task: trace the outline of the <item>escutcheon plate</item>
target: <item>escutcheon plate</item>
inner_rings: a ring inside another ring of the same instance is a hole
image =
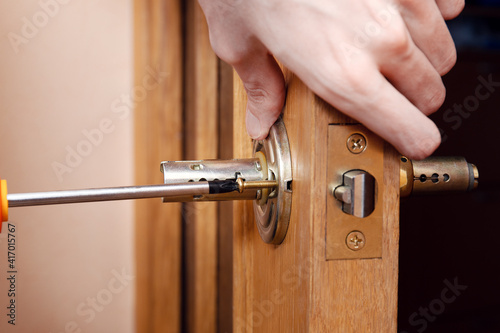
[[[253,205],[257,228],[261,237],[264,242],[277,245],[282,243],[287,233],[291,213],[292,197],[292,176],[290,148],[286,129],[281,116],[272,127],[268,137],[264,140],[254,141],[253,152],[254,158],[258,152],[262,152],[266,159],[268,172],[266,180],[278,180],[278,187],[269,194],[267,200],[256,200]]]

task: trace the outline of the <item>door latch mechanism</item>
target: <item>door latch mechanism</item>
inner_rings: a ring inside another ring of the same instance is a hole
[[[248,159],[181,161],[168,161],[160,163],[164,178],[164,184],[154,185],[44,192],[30,193],[7,194],[7,184],[5,180],[0,180],[0,233],[1,231],[1,221],[8,221],[8,207],[15,207],[103,201],[162,197],[163,202],[241,200],[253,200],[256,222],[260,235],[266,243],[279,244],[284,240],[288,227],[291,209],[292,179],[290,149],[284,124],[281,118],[272,126],[268,137],[264,140],[254,142],[253,157]]]
[[[163,202],[180,201],[210,201],[233,200],[254,200],[254,214],[259,233],[264,242],[274,244],[279,244],[283,241],[287,231],[291,212],[292,178],[290,149],[286,130],[283,122],[280,118],[272,127],[268,136],[265,140],[255,141],[253,147],[253,158],[247,159],[225,160],[169,161],[161,162],[161,171],[163,172],[165,184],[173,184],[180,181],[187,182],[234,180],[238,185],[238,191],[232,191],[224,193],[203,194],[199,193],[190,193],[186,195],[164,197]],[[274,184],[269,187],[265,184]]]
[[[327,199],[327,238],[326,255],[327,259],[343,259],[378,258],[382,257],[383,221],[383,200],[380,196],[385,185],[383,173],[384,163],[384,148],[381,139],[356,123],[352,125],[329,125],[328,148],[328,189],[330,194]],[[413,161],[401,155],[400,166],[400,197],[415,195],[457,192],[465,192],[475,189],[478,185],[479,174],[476,166],[468,162],[462,157],[432,157],[419,161]]]
[[[345,213],[362,218],[368,216],[373,212],[375,204],[375,179],[372,175],[365,171],[359,170],[352,170],[343,174],[343,184],[335,188],[333,193],[335,198],[343,202],[342,209]]]
[[[418,161],[413,161],[404,156],[401,156],[400,169],[400,197],[407,197],[411,195],[435,194],[457,192],[466,192],[477,188],[479,175],[477,167],[473,164],[467,162],[465,158],[461,157],[430,157],[426,159]],[[375,204],[375,178],[367,172],[362,170],[351,170],[343,174],[343,184],[336,187],[333,192],[334,197],[338,200],[342,202],[342,209],[345,213],[362,218],[369,216],[373,212]]]
[[[291,213],[292,197],[292,174],[290,148],[284,123],[280,118],[272,127],[267,139],[253,142],[253,158],[225,160],[168,161],[160,163],[165,184],[32,193],[8,194],[5,180],[0,180],[0,221],[8,221],[8,207],[149,198],[160,197],[166,202],[241,200],[253,200],[254,215],[259,233],[264,242],[272,244],[282,244],[287,232]],[[380,196],[384,186],[384,142],[360,125],[329,125],[327,180],[329,194],[327,200],[327,259],[374,258],[381,257],[383,211],[382,206],[383,200]],[[400,163],[400,191],[402,198],[411,194],[464,191],[476,188],[478,183],[478,169],[461,157],[430,158],[422,161],[412,161],[403,156]]]

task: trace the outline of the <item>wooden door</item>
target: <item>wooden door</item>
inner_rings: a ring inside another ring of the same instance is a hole
[[[214,203],[198,203],[191,205],[161,204],[156,201],[140,201],[136,205],[137,332],[396,332],[398,255],[399,159],[393,149],[387,146],[384,152],[383,248],[381,259],[325,260],[327,138],[328,124],[353,122],[319,99],[291,73],[284,68],[288,89],[284,120],[290,141],[292,159],[293,189],[292,215],[287,235],[282,245],[268,245],[261,240],[254,222],[252,202]],[[135,107],[137,164],[137,184],[161,183],[161,174],[157,171],[160,161],[193,158],[246,158],[252,156],[252,142],[246,134],[244,121],[246,97],[240,80],[230,72],[212,53],[202,12],[195,1],[157,0],[146,2],[135,0],[136,61],[136,84],[140,87],[146,66],[154,66],[168,74],[158,89],[149,92]]]
[[[286,238],[281,245],[267,245],[261,239],[254,223],[252,202],[234,202],[233,223],[234,270],[233,281],[233,332],[396,332],[397,326],[398,237],[399,191],[399,159],[395,151],[387,145],[383,153],[384,157],[383,221],[382,256],[376,259],[326,260],[326,239],[327,155],[327,138],[328,124],[342,124],[354,122],[333,109],[317,97],[294,75],[285,69],[288,93],[284,114],[284,120],[289,137],[292,160],[293,186],[292,215]],[[234,139],[234,157],[251,157],[252,145],[244,130],[245,93],[240,80],[235,76]]]
[[[137,90],[143,85],[144,72],[150,66],[165,74],[157,89],[150,90],[135,104],[136,179],[138,184],[162,183],[159,163],[164,160],[232,158],[232,72],[230,67],[217,59],[210,46],[207,27],[203,13],[196,0],[157,0],[149,1],[135,0],[135,73]],[[182,204],[171,203],[163,204],[157,200],[141,200],[136,203],[136,331],[141,332],[225,332],[231,330],[232,229],[231,202],[216,203],[210,202]]]
[[[138,0],[134,2],[135,76],[135,85],[134,90],[145,93],[134,100],[136,184],[160,184],[163,180],[158,165],[163,160],[180,160],[183,156],[183,144],[182,140],[183,116],[182,89],[183,77],[182,54],[182,10],[180,1],[155,0],[146,2]],[[181,204],[175,203],[166,205],[157,200],[139,200],[135,202],[136,220],[135,226],[136,256],[136,332],[179,332],[181,325],[181,306],[182,302],[181,275],[182,243]],[[146,87],[144,79],[149,67],[162,74],[155,89],[140,89]]]

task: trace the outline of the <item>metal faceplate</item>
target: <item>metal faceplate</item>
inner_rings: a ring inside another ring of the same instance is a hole
[[[268,180],[276,180],[279,186],[269,194],[266,200],[258,200],[254,201],[254,213],[259,233],[264,242],[272,244],[281,244],[285,238],[288,228],[291,213],[292,197],[292,173],[290,148],[286,129],[281,117],[272,127],[268,137],[264,140],[255,141],[253,149],[254,157],[259,155],[258,152],[262,152],[266,158],[268,174],[266,175]],[[267,197],[262,195],[264,199]]]
[[[383,199],[379,197],[384,191],[384,141],[361,125],[353,124],[330,124],[328,128],[328,144],[327,185],[329,194],[326,201],[326,260],[353,259],[382,258],[384,210]],[[337,195],[340,199],[335,198],[337,186],[346,188]],[[361,179],[357,179],[361,175]]]

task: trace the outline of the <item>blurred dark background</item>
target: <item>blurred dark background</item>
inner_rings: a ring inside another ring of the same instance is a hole
[[[480,175],[479,189],[472,193],[438,197],[412,197],[401,202],[401,219],[398,332],[500,332],[500,216],[500,0],[466,1],[466,8],[460,16],[448,23],[458,50],[458,62],[452,71],[443,78],[448,93],[445,104],[432,118],[442,131],[443,143],[434,155],[461,156],[478,166]],[[451,301],[453,294],[446,290],[446,281],[468,287]],[[478,96],[475,90],[486,81],[494,82],[480,89]],[[447,302],[443,302],[443,292]]]

